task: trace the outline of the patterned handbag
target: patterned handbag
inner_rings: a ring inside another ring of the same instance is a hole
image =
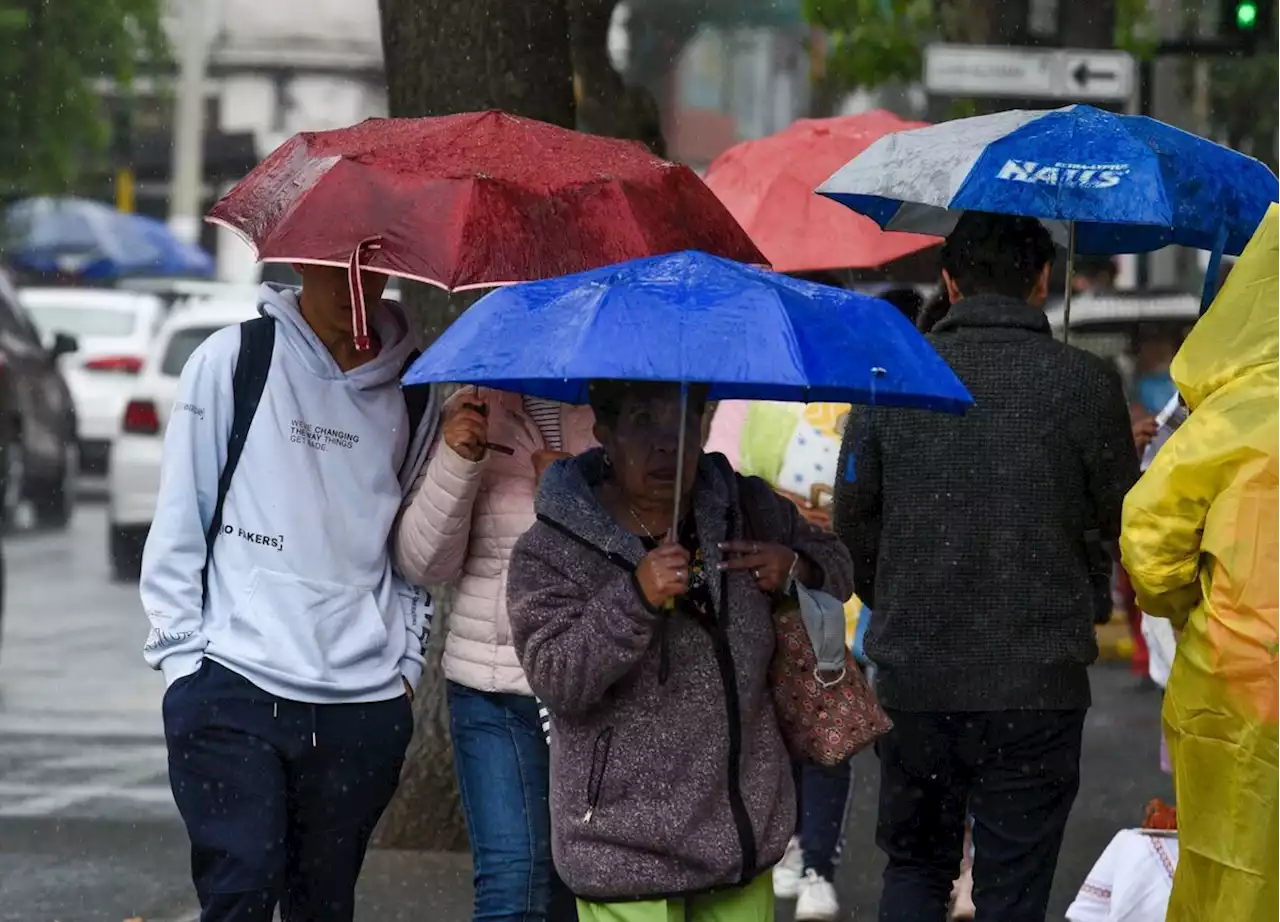
[[[828,594],[809,590],[796,583],[774,603],[776,646],[768,674],[780,731],[793,758],[832,767],[852,757],[891,729],[892,724],[845,643],[844,604]],[[748,540],[765,542],[769,539],[758,526],[757,512],[744,504],[743,511]]]

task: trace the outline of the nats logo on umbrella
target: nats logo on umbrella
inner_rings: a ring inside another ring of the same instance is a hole
[[[1027,183],[1095,189],[1111,188],[1119,184],[1129,173],[1129,164],[1090,164],[1062,163],[1042,164],[1035,161],[1008,160],[998,173],[998,179]]]

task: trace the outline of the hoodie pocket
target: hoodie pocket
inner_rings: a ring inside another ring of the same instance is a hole
[[[599,805],[613,740],[613,727],[605,727],[597,735],[593,745],[586,794],[587,808],[583,818],[583,823],[590,823]]]
[[[358,669],[362,664],[379,662],[384,656],[389,633],[372,591],[360,587],[305,578],[256,567],[252,573],[248,595],[233,617],[235,632],[254,648],[249,654],[274,672],[316,680],[330,680],[338,673]]]

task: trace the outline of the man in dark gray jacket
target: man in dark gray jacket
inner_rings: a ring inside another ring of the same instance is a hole
[[[853,553],[856,592],[875,613],[865,646],[877,669],[877,690],[896,727],[879,745],[882,765],[878,843],[888,856],[879,916],[885,922],[942,922],[961,856],[966,806],[975,818],[975,898],[979,918],[1042,922],[1067,817],[1077,792],[1082,729],[1090,697],[1088,667],[1097,656],[1086,532],[1097,529],[1105,542],[1117,539],[1123,497],[1139,475],[1127,408],[1118,376],[1100,359],[1054,340],[1043,309],[1054,252],[1048,232],[1035,220],[968,212],[943,247],[943,279],[953,306],[929,338],[975,398],[965,416],[881,409],[857,413],[847,426],[835,501],[835,529]]]

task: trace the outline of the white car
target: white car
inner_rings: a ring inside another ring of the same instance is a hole
[[[108,554],[113,578],[123,581],[138,578],[142,550],[154,516],[158,493],[164,432],[178,388],[180,374],[188,358],[214,331],[258,316],[255,299],[222,302],[202,302],[174,314],[162,325],[121,413],[120,434],[112,445],[108,470]]]
[[[164,315],[164,306],[158,296],[112,289],[58,288],[26,288],[19,291],[19,300],[47,344],[59,333],[70,334],[78,343],[78,350],[60,357],[59,364],[71,393],[77,417],[80,473],[99,476],[105,474],[110,444],[118,434],[122,411]]]

